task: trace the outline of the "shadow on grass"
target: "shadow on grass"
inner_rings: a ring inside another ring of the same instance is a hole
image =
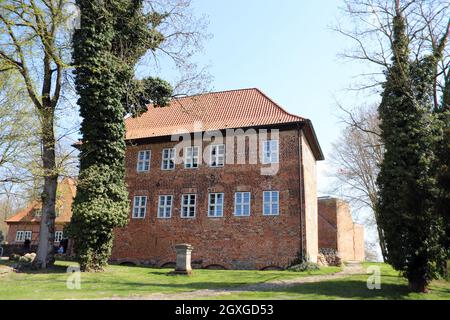
[[[339,299],[404,299],[410,292],[406,285],[396,284],[383,284],[380,290],[369,290],[366,286],[365,282],[356,280],[343,280],[339,281],[328,281],[313,283],[306,283],[287,287],[280,284],[272,284],[258,288],[252,288],[246,289],[247,283],[213,282],[192,282],[180,284],[166,283],[144,283],[124,281],[119,281],[109,282],[114,288],[114,292],[118,293],[121,292],[144,296],[159,293],[170,293],[194,291],[204,289],[225,291],[231,293],[241,291],[256,293],[260,293],[264,295],[269,293],[274,294],[293,295],[305,295],[306,298],[312,297],[316,298]],[[89,285],[90,281],[83,283],[85,290],[87,289],[86,285]],[[92,284],[97,284],[93,281]]]
[[[293,293],[297,294],[318,296],[327,296],[327,298],[346,299],[377,299],[381,298],[386,299],[403,299],[410,291],[406,285],[389,283],[387,284],[382,284],[380,289],[369,290],[366,285],[366,281],[354,280],[332,280],[328,281],[313,283],[306,283],[294,287],[280,288],[273,288],[267,291],[274,292]]]
[[[37,269],[27,266],[22,268],[17,271],[21,273],[34,274],[63,274],[67,273],[67,268],[70,266],[76,266],[79,264],[75,261],[64,261],[65,265],[56,264],[45,269]],[[131,268],[145,268],[152,269],[152,267],[143,266],[129,265],[125,265],[127,266],[122,265],[110,264],[108,266],[113,266]],[[18,262],[9,262],[4,264],[12,267],[18,264]],[[94,272],[86,272],[86,274],[97,274]],[[100,274],[103,272],[96,272]]]
[[[17,271],[18,273],[33,274],[65,274],[67,271],[67,266],[64,266],[57,265],[49,267],[46,269],[35,269],[32,267],[25,267],[21,268]]]

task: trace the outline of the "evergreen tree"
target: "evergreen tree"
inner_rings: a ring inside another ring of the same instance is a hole
[[[443,218],[435,211],[435,205],[438,195],[438,190],[435,174],[435,147],[439,140],[439,128],[432,113],[431,85],[433,77],[433,67],[436,57],[430,56],[417,63],[409,63],[408,39],[406,32],[406,23],[397,2],[397,11],[393,21],[394,40],[392,44],[393,61],[386,73],[386,81],[383,87],[382,101],[379,108],[381,135],[385,148],[384,158],[377,181],[379,188],[377,207],[381,226],[385,233],[389,263],[396,269],[401,271],[408,280],[412,290],[421,292],[425,291],[429,282],[439,274],[445,255],[442,245],[443,233]]]
[[[79,97],[80,114],[83,119],[81,126],[82,142],[80,149],[80,172],[77,193],[73,206],[73,217],[66,231],[74,241],[74,249],[82,270],[100,271],[106,265],[111,252],[114,228],[125,226],[129,218],[129,205],[128,194],[125,182],[125,137],[124,115],[131,112],[135,115],[142,113],[150,102],[164,106],[173,92],[169,84],[163,80],[150,78],[139,81],[134,79],[134,68],[138,60],[150,49],[156,49],[165,39],[156,29],[166,15],[154,12],[144,13],[142,0],[76,0],[81,14],[80,28],[75,32],[73,41],[76,81],[76,87]]]
[[[443,267],[445,275],[448,277],[448,267],[447,262],[450,257],[450,74],[447,74],[445,81],[444,92],[442,100],[441,108],[436,112],[437,116],[437,120],[441,126],[442,130],[442,138],[437,147],[437,163],[436,167],[439,192],[438,200],[436,206],[437,211],[442,217],[444,221],[445,231],[445,236],[443,240],[443,245],[446,251],[447,257]]]

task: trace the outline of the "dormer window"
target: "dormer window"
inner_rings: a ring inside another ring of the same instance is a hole
[[[42,215],[42,209],[38,208],[36,209],[34,209],[33,214],[35,217],[41,217]]]
[[[55,213],[56,217],[59,217],[61,214],[62,212],[63,214],[64,206],[62,205],[59,207],[55,208]]]

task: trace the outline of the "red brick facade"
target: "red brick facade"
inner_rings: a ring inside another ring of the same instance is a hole
[[[337,250],[339,257],[344,261],[354,260],[359,261],[363,261],[365,257],[364,246],[364,227],[353,222],[348,203],[342,200],[334,198],[320,198],[318,201],[318,212],[319,216],[318,221],[319,248],[328,248]]]
[[[316,194],[315,159],[306,139],[302,137],[300,125],[295,124],[280,130],[279,139],[279,169],[277,175],[261,175],[262,164],[227,164],[220,168],[212,168],[203,162],[198,169],[185,169],[183,164],[177,164],[175,169],[170,171],[161,171],[162,149],[173,147],[177,142],[171,142],[170,138],[153,138],[145,140],[136,140],[129,144],[126,155],[127,171],[127,181],[132,203],[134,196],[147,196],[146,215],[144,219],[133,219],[130,212],[130,222],[126,228],[116,229],[112,260],[119,262],[128,261],[162,266],[175,261],[174,246],[179,243],[188,243],[194,246],[192,257],[193,263],[204,267],[219,265],[228,268],[251,269],[260,269],[273,266],[286,267],[297,257],[303,246],[314,262],[317,258],[317,219]],[[279,190],[279,216],[266,216],[262,215],[263,191]],[[251,192],[251,212],[249,217],[239,217],[234,215],[234,200],[235,192]],[[208,193],[224,192],[224,204],[223,217],[212,218],[208,216]],[[181,196],[188,193],[197,194],[196,218],[180,218]],[[168,219],[157,218],[158,195],[173,195],[172,217]],[[138,152],[144,150],[151,150],[151,163],[149,172],[137,173],[136,169]],[[307,186],[300,176],[307,174]],[[313,215],[304,220],[300,217],[305,215]],[[250,153],[247,140],[246,155]],[[309,160],[301,163],[302,157]],[[305,211],[305,202],[309,207]],[[209,143],[203,143],[204,148]]]

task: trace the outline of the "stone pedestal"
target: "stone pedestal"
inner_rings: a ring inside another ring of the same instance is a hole
[[[191,260],[191,253],[193,249],[193,246],[189,244],[177,244],[176,246],[175,244],[176,256],[176,267],[174,273],[177,274],[191,275],[192,273]]]

